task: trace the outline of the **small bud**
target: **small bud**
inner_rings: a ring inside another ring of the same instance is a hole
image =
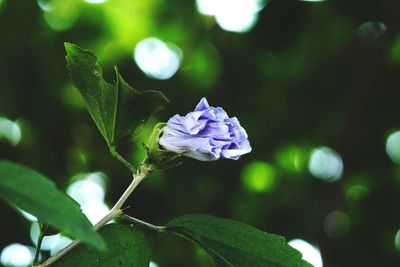
[[[180,155],[170,151],[162,149],[159,145],[159,139],[163,129],[167,123],[158,123],[154,128],[152,133],[146,145],[144,143],[144,147],[147,152],[147,158],[145,164],[141,166],[148,166],[149,170],[158,169],[163,169],[173,167],[180,164],[179,157],[180,159]]]

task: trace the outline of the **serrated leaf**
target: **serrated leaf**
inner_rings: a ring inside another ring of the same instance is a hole
[[[206,215],[185,215],[174,219],[167,224],[167,231],[183,236],[193,241],[203,247],[210,255],[213,259],[216,266],[229,266],[240,267],[244,266],[261,267],[277,266],[284,267],[310,267],[312,265],[302,259],[301,253],[288,245],[283,237],[261,231],[251,226],[238,222]]]
[[[86,217],[81,211],[79,204],[67,195],[57,189],[54,183],[50,180],[37,172],[18,164],[6,161],[0,161],[0,197],[12,204],[37,217],[39,221],[45,222],[60,230],[65,231],[74,238],[78,238],[98,249],[105,249],[105,243],[101,238],[94,230],[92,225]]]
[[[108,83],[103,79],[102,70],[98,63],[95,55],[90,52],[70,43],[65,43],[67,54],[66,58],[67,62],[67,67],[74,85],[78,88],[85,101],[89,111],[98,128],[110,147],[111,146],[132,135],[137,128],[145,123],[152,113],[156,112],[163,108],[168,101],[164,94],[158,91],[146,91],[142,92],[135,89],[125,82],[115,67],[116,79],[115,85]]]
[[[148,267],[152,250],[150,233],[146,232],[135,226],[111,224],[103,227],[100,232],[107,244],[108,250],[104,252],[99,252],[85,245],[80,245],[54,264],[55,267],[70,267],[83,266],[98,267],[102,266],[113,267],[128,267],[132,266],[137,267]]]

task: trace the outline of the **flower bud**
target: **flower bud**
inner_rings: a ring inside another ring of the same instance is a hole
[[[162,130],[159,140],[159,144],[162,149],[199,160],[204,161],[212,161],[221,158],[225,158],[237,160],[242,155],[250,152],[251,148],[246,131],[243,128],[236,117],[229,118],[226,112],[220,107],[211,107],[205,98],[202,98],[194,111],[189,113],[185,116],[176,115],[171,118]]]

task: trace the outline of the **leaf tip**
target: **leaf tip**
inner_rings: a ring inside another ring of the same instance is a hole
[[[99,234],[97,239],[96,237],[96,242],[90,242],[90,246],[91,245],[98,250],[102,252],[108,251],[107,250],[108,248],[106,243],[103,238]]]
[[[77,46],[73,44],[68,42],[64,42],[64,46],[67,53],[68,54],[69,54],[74,50],[78,47]]]
[[[64,46],[67,53],[67,58],[70,57],[77,57],[75,58],[84,57],[82,58],[88,57],[92,60],[96,61],[97,59],[95,55],[88,50],[84,49],[77,45],[72,43],[66,42],[64,42]]]

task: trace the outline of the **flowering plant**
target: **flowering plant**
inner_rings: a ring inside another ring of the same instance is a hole
[[[116,68],[116,84],[107,83],[102,76],[102,70],[93,54],[74,45],[66,43],[68,68],[72,81],[81,94],[93,119],[113,156],[131,171],[133,178],[130,184],[109,212],[93,226],[82,213],[78,204],[61,191],[47,178],[41,174],[21,165],[7,161],[0,161],[0,197],[37,217],[40,229],[33,266],[109,266],[129,266],[148,267],[155,244],[152,239],[155,234],[161,235],[168,233],[191,240],[205,250],[217,266],[281,266],[296,267],[311,266],[307,262],[303,261],[299,252],[288,245],[283,237],[264,232],[239,222],[206,215],[185,215],[172,219],[164,226],[157,226],[126,214],[123,208],[126,201],[139,184],[152,172],[170,166],[172,161],[182,155],[203,161],[209,161],[225,158],[237,160],[242,155],[250,152],[251,148],[246,132],[235,117],[230,118],[222,108],[209,106],[205,98],[201,99],[195,110],[184,116],[175,115],[165,124],[158,124],[145,147],[148,155],[137,167],[119,153],[118,148],[124,141],[137,134],[137,129],[155,112],[161,110],[168,100],[160,91],[140,91],[133,88],[123,80]],[[51,232],[49,226],[75,239],[75,240],[56,254],[41,262],[40,251],[43,238]]]

